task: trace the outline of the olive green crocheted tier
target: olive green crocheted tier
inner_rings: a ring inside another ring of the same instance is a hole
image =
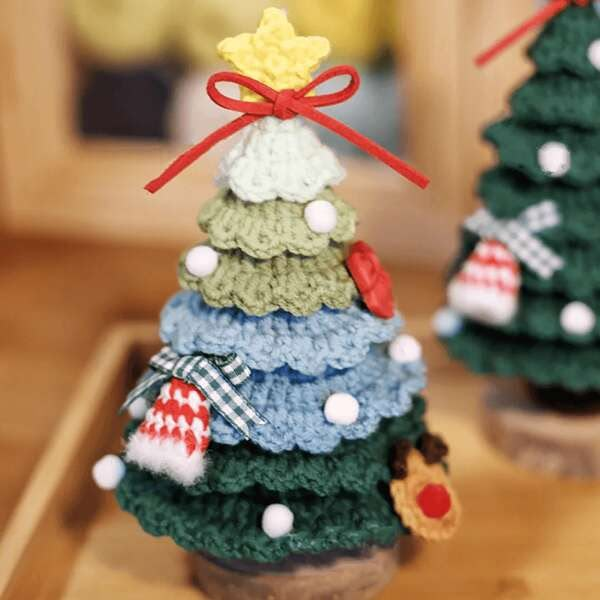
[[[543,279],[528,269],[526,265],[522,265],[522,290],[534,292],[541,294],[548,293],[556,293],[573,300],[581,300],[587,302],[594,297],[596,293],[600,291],[600,245],[580,245],[574,242],[562,243],[548,243],[549,246],[566,261],[564,266],[549,279]],[[452,269],[453,274],[473,251],[480,238],[464,229],[462,235],[461,249]]]
[[[484,173],[479,182],[479,193],[485,206],[499,219],[512,219],[517,217],[528,207],[551,198],[556,204],[561,216],[560,226],[549,228],[535,235],[550,244],[563,244],[568,241],[576,241],[581,244],[600,242],[600,228],[598,224],[600,217],[600,183],[586,188],[574,188],[553,180],[542,184],[535,183],[520,174],[505,168],[495,168]]]
[[[587,129],[600,129],[600,77],[589,79],[583,79],[567,73],[547,75],[536,74],[521,87],[514,92],[510,100],[510,104],[514,118],[523,123],[544,125],[549,127],[560,126],[572,126]]]
[[[453,337],[443,340],[452,356],[464,362],[476,373],[513,377],[522,377],[538,385],[558,385],[574,391],[593,390],[600,390],[600,345],[592,346],[576,347],[568,343],[558,341],[552,342],[532,339],[524,336],[514,337],[491,328],[487,328],[467,321],[461,331]]]
[[[332,453],[318,455],[297,451],[278,453],[269,453],[252,444],[246,443],[235,446],[212,443],[207,454],[210,466],[205,477],[196,485],[184,488],[189,495],[199,496],[211,493],[237,494],[255,485],[274,492],[286,492],[303,489],[319,496],[324,496],[346,492],[365,494],[377,487],[379,482],[391,480],[391,473],[388,464],[390,449],[398,439],[410,439],[413,443],[426,431],[423,419],[426,404],[422,398],[414,397],[412,410],[402,417],[385,420],[376,433],[363,440],[341,442]],[[136,428],[140,421],[131,421],[127,428],[126,436]],[[137,470],[134,465],[128,464],[127,470]]]
[[[281,309],[297,316],[305,316],[315,312],[323,306],[336,309],[348,308],[359,294],[344,262],[345,256],[343,247],[335,245],[328,248],[315,257],[302,257],[285,253],[268,260],[260,261],[236,251],[220,253],[218,266],[212,274],[203,278],[194,277],[186,270],[183,255],[179,267],[179,282],[182,288],[199,292],[207,304],[217,307],[235,306],[250,315],[260,316]]]
[[[534,61],[539,72],[546,74],[557,73],[566,71],[583,78],[593,78],[598,76],[598,72],[587,58],[587,51],[591,43],[600,38],[600,18],[592,6],[582,7],[574,6],[569,8],[550,21],[548,25],[529,49],[529,56]]]
[[[316,233],[310,229],[303,215],[307,205],[279,200],[275,200],[259,203],[245,202],[237,199],[233,193],[223,189],[218,196],[210,202],[201,210],[198,221],[202,229],[208,234],[211,245],[216,248],[226,250],[239,249],[249,256],[260,259],[268,259],[286,252],[306,256],[315,256],[327,248],[331,242],[347,242],[354,237],[356,222],[356,214],[353,208],[340,199],[330,190],[324,191],[314,199],[331,202],[337,213],[337,225],[330,233]]]
[[[406,532],[393,509],[384,485],[379,491],[376,487],[368,494],[342,493],[325,497],[304,493],[276,493],[253,487],[238,495],[209,494],[201,498],[186,493],[184,489],[164,479],[157,479],[142,471],[129,469],[116,490],[116,497],[121,507],[135,516],[144,530],[151,535],[172,537],[173,541],[186,550],[194,552],[202,551],[218,558],[251,560],[262,562],[276,562],[291,554],[314,554],[338,549],[351,550],[366,545],[389,545],[401,534]],[[261,529],[261,518],[265,508],[273,503],[284,503],[294,514],[293,533],[274,539],[269,538]]]
[[[507,119],[492,125],[485,130],[484,138],[492,143],[497,148],[500,164],[518,171],[537,183],[542,184],[557,180],[542,172],[538,160],[538,150],[544,144],[551,141],[562,142],[568,147],[571,154],[571,166],[567,173],[559,179],[575,187],[580,187],[598,183],[600,179],[600,131],[579,131],[575,129],[556,126],[550,131],[545,128],[533,125],[526,125],[513,119]],[[600,97],[598,107],[600,111]]]

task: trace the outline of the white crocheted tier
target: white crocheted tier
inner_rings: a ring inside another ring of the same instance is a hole
[[[315,133],[298,118],[283,120],[273,117],[266,117],[247,127],[243,137],[221,161],[217,183],[221,187],[230,188],[238,198],[246,201],[258,203],[279,198],[287,201],[303,203],[310,201],[327,187],[339,184],[345,176],[345,172],[332,151],[320,142]]]

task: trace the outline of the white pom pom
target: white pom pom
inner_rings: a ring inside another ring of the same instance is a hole
[[[128,412],[130,416],[134,419],[143,419],[149,407],[147,401],[142,397],[137,397],[128,407]]]
[[[403,334],[395,338],[390,344],[388,350],[389,356],[395,361],[399,363],[408,363],[416,361],[420,359],[422,355],[422,348],[420,343],[412,336]]]
[[[187,254],[185,260],[185,266],[187,271],[193,275],[200,278],[205,277],[213,273],[217,269],[219,258],[218,254],[212,247],[205,245],[193,247]]]
[[[108,454],[95,463],[92,469],[92,476],[98,487],[104,490],[112,490],[116,488],[125,474],[126,467],[123,461],[117,455]]]
[[[544,173],[552,177],[560,177],[566,174],[569,170],[571,166],[571,154],[566,145],[560,142],[552,141],[544,144],[538,149],[538,162],[540,167]]]
[[[262,528],[266,535],[273,539],[287,535],[293,530],[294,514],[288,507],[282,504],[271,504],[264,510],[262,517]]]
[[[595,69],[600,70],[600,38],[592,42],[588,48],[587,53],[588,59]]]
[[[304,217],[309,228],[316,233],[328,233],[334,230],[337,224],[337,211],[333,204],[326,200],[314,200],[307,205],[304,212]]]
[[[571,302],[562,309],[560,316],[560,322],[562,327],[565,331],[574,335],[585,335],[592,331],[596,324],[596,316],[589,306],[581,302]]]
[[[432,320],[433,329],[437,336],[444,338],[449,338],[454,336],[459,333],[463,325],[463,320],[460,314],[451,308],[449,307],[442,307],[436,311]]]
[[[327,398],[324,408],[324,414],[326,419],[331,423],[339,425],[351,425],[358,419],[359,411],[359,403],[353,396],[345,393],[335,393]]]

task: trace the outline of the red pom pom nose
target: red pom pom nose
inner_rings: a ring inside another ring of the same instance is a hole
[[[438,484],[432,484],[430,483],[422,488],[417,497],[417,503],[424,515],[433,519],[440,519],[448,513],[451,507],[451,498],[445,486]]]

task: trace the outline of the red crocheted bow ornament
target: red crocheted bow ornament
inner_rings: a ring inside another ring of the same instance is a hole
[[[324,71],[306,86],[299,90],[288,90],[278,91],[250,77],[235,72],[219,72],[210,77],[207,84],[207,95],[217,104],[226,109],[245,113],[213,133],[181,155],[158,177],[146,185],[145,189],[152,193],[160,189],[216,144],[257,120],[271,115],[283,120],[300,115],[334,132],[384,163],[421,188],[426,188],[430,181],[427,177],[373,141],[337,120],[317,110],[316,107],[328,106],[344,102],[354,95],[360,85],[360,79],[357,71],[351,66],[337,66]],[[244,101],[226,96],[217,89],[217,83],[230,82],[244,87],[263,97],[264,101],[256,102]],[[346,86],[338,91],[331,93],[309,96],[310,92],[322,83],[339,76],[349,76],[350,80]]]
[[[572,5],[583,7],[587,7],[591,0],[551,0],[548,4],[534,15],[505,36],[475,58],[475,62],[477,66],[483,66],[493,58],[515,42],[530,30],[544,24]]]
[[[346,261],[347,267],[369,311],[382,318],[391,318],[394,314],[394,303],[391,278],[383,268],[373,249],[363,241],[356,241],[350,248],[349,255]]]

